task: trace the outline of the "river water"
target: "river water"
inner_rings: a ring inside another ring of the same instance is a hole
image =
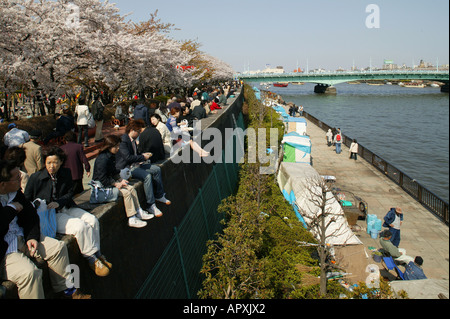
[[[354,138],[362,145],[393,165],[443,199],[449,202],[449,94],[440,92],[440,88],[406,88],[395,85],[388,85],[376,86],[364,84],[351,84],[345,83],[336,85],[337,95],[314,94],[314,84],[306,82],[303,86],[290,84],[285,88],[269,87],[270,91],[280,94],[286,102],[292,102],[298,105],[303,105],[304,110],[332,127],[341,128],[342,132],[350,138]]]

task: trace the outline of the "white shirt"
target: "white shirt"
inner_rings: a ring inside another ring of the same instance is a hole
[[[77,125],[87,125],[88,123],[88,121],[89,109],[87,105],[77,105],[75,111],[76,114],[77,112]]]
[[[18,251],[18,239],[17,241],[18,236],[24,236],[23,232],[23,228],[18,225],[17,222],[18,217],[17,216],[9,223],[9,228],[7,232],[4,237],[4,241],[8,244],[8,248],[5,255]],[[3,206],[9,206],[15,209],[17,208],[11,204],[12,200],[16,197],[16,192],[12,192],[14,193],[4,194],[0,195],[0,200]]]
[[[349,150],[352,153],[358,153],[358,144],[353,142],[352,143]]]
[[[395,218],[392,224],[394,229],[400,229],[400,222],[401,220],[399,215],[395,214]]]

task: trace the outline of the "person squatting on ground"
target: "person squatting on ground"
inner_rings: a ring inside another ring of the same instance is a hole
[[[144,190],[146,197],[147,206],[144,210],[158,217],[162,217],[162,212],[156,207],[156,201],[169,205],[171,204],[171,201],[165,198],[165,194],[162,179],[160,167],[151,163],[149,160],[152,154],[150,153],[141,153],[138,151],[137,140],[140,134],[145,127],[145,123],[141,120],[131,120],[126,127],[126,133],[122,135],[118,153],[116,155],[116,168],[120,171],[125,168],[129,168],[133,178],[143,181]]]
[[[19,299],[41,299],[45,298],[42,279],[43,275],[42,269],[37,268],[33,261],[42,259],[46,261],[50,270],[49,275],[52,289],[58,296],[75,297],[77,293],[76,289],[67,287],[66,282],[70,280],[70,271],[67,247],[63,242],[41,234],[39,217],[35,208],[25,197],[20,188],[20,177],[19,170],[14,163],[0,160],[0,239],[0,278],[12,281],[18,288]]]
[[[112,266],[101,253],[100,248],[100,227],[98,219],[93,215],[76,206],[73,200],[73,182],[71,173],[68,168],[62,167],[65,161],[67,156],[63,150],[56,146],[47,147],[42,150],[42,156],[44,163],[43,169],[31,175],[24,193],[27,200],[32,201],[39,198],[46,201],[48,209],[55,208],[56,212],[57,232],[63,234],[71,234],[75,236],[81,253],[87,260],[90,266],[94,271],[97,276],[107,276]]]
[[[393,245],[391,241],[392,235],[392,234],[389,230],[385,230],[382,234],[382,236],[379,241],[380,244],[383,249],[388,255],[393,257],[395,261],[406,264],[407,264],[415,259],[411,257],[407,255],[406,254],[406,250],[402,248],[399,248]]]
[[[120,172],[116,167],[116,155],[119,150],[121,138],[115,135],[110,135],[105,137],[105,141],[98,156],[95,161],[92,180],[92,191],[90,199],[90,203],[103,203],[117,200],[120,192],[124,199],[125,211],[128,218],[128,224],[130,227],[141,228],[148,224],[144,221],[155,217],[142,209],[139,203],[138,195],[134,187],[128,184],[128,180],[120,178]]]

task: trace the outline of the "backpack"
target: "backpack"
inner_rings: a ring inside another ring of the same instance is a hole
[[[341,136],[339,133],[336,137],[336,141],[341,141]]]
[[[93,116],[95,121],[100,121],[104,119],[103,116],[104,107],[101,101],[98,100],[94,102],[93,107],[92,106],[94,113],[93,111]]]

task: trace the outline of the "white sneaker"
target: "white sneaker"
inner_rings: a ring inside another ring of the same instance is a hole
[[[170,205],[171,203],[171,201],[165,198],[165,196],[160,197],[162,198],[157,198],[156,201],[163,203],[167,205]]]
[[[147,224],[148,223],[134,216],[128,219],[128,223],[129,227],[140,228],[145,227]]]
[[[150,207],[149,212],[151,213],[156,217],[160,217],[164,214],[156,207],[156,204],[154,204]]]
[[[154,216],[154,214],[149,213],[144,210],[141,208],[140,207],[137,211],[136,217],[142,220],[149,220],[153,218]]]

